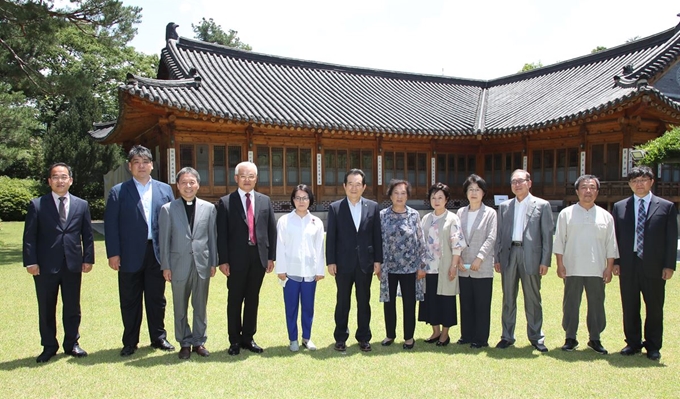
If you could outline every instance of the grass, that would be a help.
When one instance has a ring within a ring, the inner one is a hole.
[[[624,346],[620,300],[617,280],[608,286],[606,303],[608,326],[602,336],[603,343],[613,354],[601,356],[586,347],[585,300],[582,306],[579,349],[571,354],[558,350],[565,338],[561,325],[562,283],[553,270],[543,279],[544,327],[549,353],[539,354],[530,347],[525,335],[525,322],[520,295],[516,346],[505,350],[492,349],[476,350],[452,344],[442,349],[422,342],[431,332],[430,327],[419,322],[416,331],[417,345],[411,353],[402,350],[399,335],[395,346],[384,348],[378,344],[384,336],[384,324],[377,281],[373,282],[372,309],[373,351],[365,354],[352,341],[345,355],[332,350],[333,313],[336,288],[330,276],[318,283],[316,313],[312,337],[320,350],[313,352],[289,353],[281,288],[272,274],[265,277],[261,295],[257,342],[266,349],[262,356],[246,353],[233,358],[227,355],[226,310],[226,279],[219,273],[211,282],[207,346],[213,354],[205,359],[194,356],[188,361],[179,361],[176,352],[168,353],[150,349],[143,322],[140,350],[129,358],[120,358],[122,324],[119,312],[116,274],[107,267],[103,236],[96,236],[96,263],[93,271],[83,277],[82,302],[81,346],[91,354],[84,359],[74,359],[61,353],[44,365],[36,364],[35,358],[41,351],[37,317],[37,303],[32,279],[21,266],[21,238],[23,223],[4,223],[0,224],[0,303],[0,332],[2,339],[0,362],[0,383],[4,397],[99,398],[138,397],[142,398],[281,397],[411,398],[432,396],[449,397],[537,398],[568,397],[676,397],[680,370],[680,341],[676,336],[680,323],[680,293],[677,276],[668,283],[666,291],[666,332],[661,362],[653,362],[642,356],[624,357],[616,353]],[[494,282],[492,325],[490,342],[493,347],[500,335],[500,279],[497,275]],[[174,343],[172,305],[169,301],[165,319],[170,341]],[[451,335],[454,342],[459,336],[459,327],[453,327]],[[356,328],[355,315],[352,311],[349,328]],[[171,298],[169,286],[165,297]]]

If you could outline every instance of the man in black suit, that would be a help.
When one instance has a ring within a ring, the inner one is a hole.
[[[336,325],[334,333],[335,343],[334,349],[338,351],[346,351],[346,341],[349,337],[348,320],[350,308],[352,287],[356,284],[357,318],[357,328],[355,336],[361,350],[366,352],[371,350],[370,341],[372,337],[370,326],[371,311],[370,304],[370,287],[373,273],[378,273],[383,259],[381,226],[378,203],[361,197],[366,187],[364,171],[353,169],[346,173],[343,186],[348,197],[334,202],[329,206],[326,243],[326,259],[330,276],[335,276],[337,291],[335,314]]]
[[[217,208],[217,242],[220,271],[227,276],[228,297],[227,302],[227,317],[230,346],[228,351],[229,355],[239,355],[241,347],[257,354],[264,350],[253,340],[256,332],[259,294],[265,272],[270,273],[274,267],[277,235],[275,214],[269,197],[254,191],[257,180],[257,166],[251,162],[242,162],[235,167],[235,180],[239,187],[237,191],[223,197],[219,201]]]
[[[88,355],[79,345],[79,327],[81,319],[80,297],[82,274],[90,271],[94,262],[94,243],[88,202],[68,193],[73,181],[71,168],[63,163],[57,163],[50,167],[48,182],[52,192],[30,201],[26,218],[23,239],[23,262],[26,269],[34,278],[39,308],[39,326],[43,351],[35,360],[39,363],[47,362],[55,355],[59,347],[56,337],[56,309],[58,292],[61,286],[63,310],[64,338],[62,345],[65,352],[74,357],[83,357]]]
[[[613,274],[619,276],[623,315],[624,329],[627,344],[621,351],[621,355],[633,355],[641,352],[642,347],[646,348],[648,359],[659,360],[661,355],[663,328],[663,310],[666,280],[670,279],[675,271],[678,233],[677,220],[677,209],[674,204],[652,194],[651,189],[654,182],[654,174],[648,166],[633,167],[628,175],[630,187],[634,195],[615,204],[613,210],[616,234],[620,257],[614,263]],[[641,303],[639,294],[643,295],[646,307],[646,316],[643,343],[640,311]]]

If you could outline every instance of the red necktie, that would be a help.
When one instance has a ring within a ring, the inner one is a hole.
[[[256,244],[256,240],[254,226],[254,217],[253,210],[250,198],[250,193],[245,194],[246,198],[247,218],[248,229],[249,231],[249,240],[251,243]]]

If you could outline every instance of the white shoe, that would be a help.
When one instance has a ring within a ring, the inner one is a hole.
[[[290,341],[290,343],[289,347],[290,351],[295,352],[299,351],[299,345],[297,340],[293,341]]]
[[[315,344],[311,340],[303,340],[303,346],[307,348],[308,350],[313,351],[317,350],[317,348]]]

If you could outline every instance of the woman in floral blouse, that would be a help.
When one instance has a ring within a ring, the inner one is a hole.
[[[416,323],[415,308],[416,300],[423,300],[424,278],[427,268],[429,257],[420,223],[419,212],[405,205],[411,190],[409,182],[402,180],[391,180],[387,193],[392,202],[392,206],[380,211],[383,247],[383,262],[378,276],[380,280],[380,301],[384,303],[384,313],[386,328],[386,337],[382,342],[382,346],[390,346],[396,338],[396,306],[397,286],[400,287],[402,297],[404,325],[404,349],[413,349],[415,342],[413,337]]]
[[[448,185],[437,183],[429,188],[428,197],[431,205],[434,210],[423,218],[422,227],[426,237],[427,246],[432,257],[426,277],[426,289],[424,301],[420,302],[419,313],[419,321],[424,321],[432,326],[432,335],[424,342],[434,343],[438,346],[446,346],[450,343],[449,328],[457,324],[457,317],[456,296],[459,292],[457,273],[457,267],[462,250],[466,244],[462,233],[460,218],[446,209],[446,204],[450,198],[450,191]]]

